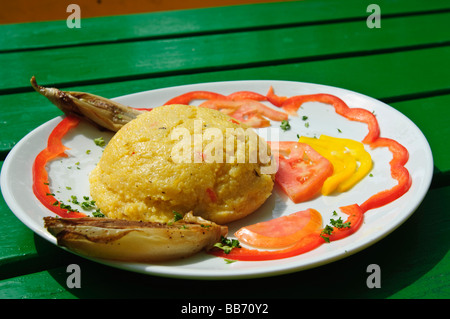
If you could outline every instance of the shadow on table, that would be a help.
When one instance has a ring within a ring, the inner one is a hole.
[[[241,280],[207,281],[175,279],[153,276],[130,272],[99,264],[74,255],[64,261],[79,264],[81,269],[81,288],[67,288],[66,281],[69,274],[64,266],[49,271],[50,275],[63,287],[77,298],[86,299],[92,298],[107,299],[111,298],[188,299],[302,299],[312,298],[317,299],[335,298],[340,299],[376,299],[387,298],[409,286],[419,279],[437,264],[444,257],[448,250],[445,230],[449,228],[449,219],[445,218],[446,210],[443,199],[448,192],[448,188],[439,188],[430,192],[420,207],[406,222],[390,235],[365,250],[330,264],[291,274],[265,278]],[[369,264],[378,264],[381,270],[381,288],[368,288],[366,281],[371,272],[366,271]],[[36,246],[51,245],[44,241],[39,244],[37,239]],[[423,298],[419,295],[411,298]]]

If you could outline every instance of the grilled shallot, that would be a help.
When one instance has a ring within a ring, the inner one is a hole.
[[[45,226],[52,235],[56,237],[58,244],[67,248],[75,253],[98,258],[131,262],[152,262],[172,260],[187,257],[204,250],[209,250],[227,234],[228,230],[227,226],[221,226],[200,217],[194,216],[189,212],[181,219],[170,224],[95,217],[67,218],[44,217]]]
[[[30,80],[32,86],[37,92],[46,97],[55,105],[66,114],[74,114],[90,120],[98,125],[111,131],[116,132],[127,123],[134,119],[140,114],[144,112],[97,95],[82,92],[66,91],[62,91],[56,88],[48,88],[38,85],[34,76]]]

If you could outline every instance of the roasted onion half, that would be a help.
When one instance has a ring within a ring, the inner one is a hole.
[[[227,234],[228,228],[195,216],[190,212],[181,219],[175,222],[167,224],[151,222],[146,222],[96,217],[68,218],[44,217],[45,226],[50,233],[56,237],[58,245],[65,247],[76,253],[87,256],[105,259],[133,262],[152,262],[165,261],[189,257],[203,250],[209,250]]]

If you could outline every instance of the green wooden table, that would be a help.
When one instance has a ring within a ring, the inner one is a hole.
[[[125,271],[95,263],[66,252],[36,235],[17,219],[2,198],[0,202],[0,298],[59,299],[118,298],[177,299],[232,299],[236,300],[324,298],[399,299],[446,299],[450,297],[449,218],[448,199],[450,195],[450,150],[448,146],[450,110],[450,2],[413,0],[375,1],[381,11],[380,28],[369,28],[370,24],[377,21],[368,18],[373,12],[367,9],[373,1],[357,0],[351,1],[308,0],[296,2],[274,3],[86,19],[81,19],[81,28],[68,28],[65,21],[4,25],[0,25],[0,164],[19,140],[38,126],[63,113],[33,91],[29,84],[30,76],[36,75],[40,84],[68,90],[85,91],[109,98],[141,91],[186,84],[219,81],[272,79],[317,83],[349,89],[379,99],[400,111],[417,124],[428,140],[433,152],[435,169],[431,187],[420,207],[399,229],[380,241],[359,253],[327,265],[286,275],[265,278],[234,281],[204,281],[164,278]],[[68,288],[67,281],[69,264],[78,264],[82,270],[82,288]],[[378,264],[382,271],[381,288],[367,288],[368,264]]]

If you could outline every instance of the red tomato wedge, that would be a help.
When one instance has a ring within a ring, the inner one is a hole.
[[[277,111],[257,101],[251,100],[238,100],[216,99],[211,99],[204,102],[199,105],[201,107],[205,107],[214,109],[219,110],[233,110],[233,112],[227,111],[226,113],[234,117],[238,113],[240,118],[251,115],[256,114],[266,117],[275,121],[280,121],[288,119],[288,114],[284,112]]]
[[[223,250],[215,249],[210,250],[209,253],[215,256],[232,260],[247,261],[255,261],[274,260],[292,257],[308,252],[318,247],[326,241],[320,236],[320,231],[316,231],[304,237],[298,241],[292,246],[287,248],[275,250],[264,250],[244,248],[235,248],[227,254]]]
[[[33,186],[33,191],[35,195],[42,204],[50,210],[60,216],[66,218],[83,217],[87,215],[77,212],[71,212],[54,204],[58,202],[50,191],[48,178],[48,174],[46,170],[46,166],[48,162],[58,157],[68,157],[64,152],[69,149],[62,144],[62,139],[69,130],[77,126],[80,121],[77,117],[71,116],[67,116],[55,127],[49,136],[48,140],[47,147],[38,154],[32,166]]]
[[[243,123],[251,127],[256,128],[261,128],[268,127],[271,125],[269,120],[268,120],[257,114],[251,114],[243,116],[241,115],[243,114],[236,113],[238,114],[233,114],[233,117]]]
[[[308,210],[301,211],[285,216],[243,227],[236,232],[235,235],[241,242],[255,247],[266,248],[284,248],[292,245],[304,237],[321,228],[322,224],[322,217],[320,213],[314,209],[306,209]]]
[[[312,198],[318,194],[324,182],[333,172],[333,167],[331,163],[307,144],[295,142],[269,142],[273,153],[278,153],[279,167],[275,176],[275,181],[283,190],[294,203],[298,203],[303,202]]]
[[[317,230],[305,235],[291,246],[283,249],[271,250],[248,249],[244,247],[232,249],[229,253],[226,253],[222,250],[214,249],[209,252],[212,255],[232,260],[247,261],[257,261],[282,259],[297,256],[303,254],[317,248],[318,247],[327,242],[323,237],[321,230]],[[341,207],[340,206],[341,211],[349,215],[345,223],[350,223],[350,227],[340,228],[333,228],[332,234],[328,236],[329,241],[339,240],[352,234],[360,228],[363,222],[364,212],[357,204]]]
[[[288,114],[273,109],[257,101],[245,99],[246,100],[235,100],[219,98],[220,99],[211,99],[203,102],[198,106],[202,107],[214,109],[229,115],[235,119],[252,127],[256,128],[267,127],[271,125],[269,119],[276,121],[288,120]]]
[[[309,95],[299,95],[291,97],[285,100],[281,106],[283,110],[292,115],[297,114],[297,111],[304,102],[319,102],[332,105],[335,109],[335,112],[340,115],[345,117],[350,120],[362,122],[368,124],[368,133],[363,140],[364,143],[372,143],[379,137],[380,131],[377,119],[373,113],[367,110],[360,108],[349,108],[345,102],[336,96],[328,94],[313,94]]]
[[[181,104],[188,105],[193,100],[206,100],[198,106],[218,110],[251,127],[255,128],[270,127],[270,120],[279,121],[287,120],[289,115],[287,113],[273,109],[260,102],[269,100],[267,96],[251,91],[238,91],[225,96],[221,94],[208,91],[192,91],[180,95],[169,100],[163,105],[174,104]],[[275,95],[271,95],[273,98]]]

